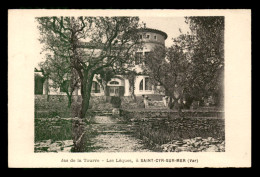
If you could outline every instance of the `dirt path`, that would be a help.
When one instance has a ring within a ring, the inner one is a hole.
[[[144,148],[142,143],[141,140],[137,139],[131,135],[131,126],[126,124],[121,124],[116,120],[108,116],[96,116],[94,120],[96,124],[93,124],[93,128],[95,128],[98,132],[98,133],[95,137],[91,138],[87,148],[89,152],[147,152],[151,150],[149,150]]]

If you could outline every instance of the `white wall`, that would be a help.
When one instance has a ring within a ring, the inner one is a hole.
[[[145,81],[143,81],[143,90],[139,90],[139,85],[142,79],[144,79],[149,76],[142,75],[138,75],[140,76],[136,76],[135,85],[135,95],[140,96],[144,94],[154,94],[155,92],[152,85],[152,90],[145,90]],[[119,83],[118,87],[119,86],[124,86],[125,92],[124,91],[124,96],[130,96],[131,94],[129,90],[130,84],[128,79],[124,79],[114,78],[110,81],[118,81]],[[49,89],[49,95],[66,95],[66,93],[64,92],[60,92],[60,88],[55,89],[51,87]],[[91,95],[96,96],[104,96],[104,91],[100,85],[100,93],[91,93]],[[73,95],[81,95],[80,87],[79,89],[75,89],[75,90],[73,93]],[[43,94],[46,94],[46,90],[44,85],[43,90]],[[52,82],[49,78],[49,84],[53,83]],[[109,84],[108,82],[108,86],[113,86]],[[95,77],[93,80],[94,81],[96,81]],[[46,84],[46,83],[47,82],[43,83]]]
[[[137,76],[136,78],[135,85],[135,95],[139,96],[145,94],[145,95],[148,94],[154,94],[154,91],[152,90],[145,90],[145,81],[143,81],[143,90],[139,90],[139,87],[141,80],[149,76],[139,75],[141,76]]]
[[[129,90],[130,84],[128,79],[125,79],[125,91],[124,96],[130,96],[130,94]]]

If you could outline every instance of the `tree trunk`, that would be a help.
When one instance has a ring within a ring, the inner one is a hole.
[[[49,103],[49,80],[47,76],[46,82],[46,86],[45,87],[47,96],[47,100]]]
[[[134,101],[135,103],[136,101],[136,97],[134,93],[133,92],[132,97]]]
[[[169,109],[173,109],[173,105],[174,106],[172,102],[172,97],[169,97],[168,107]]]
[[[134,101],[135,102],[136,102],[136,98],[133,87],[131,91],[131,96]]]
[[[173,109],[178,111],[178,115],[179,117],[183,117],[182,106],[182,99],[180,98],[176,99],[178,98],[173,98],[174,100],[174,104]],[[180,99],[180,103],[178,102]]]
[[[105,98],[105,102],[108,102],[108,95],[109,97],[107,84],[106,82],[103,86]]]
[[[91,95],[91,91],[92,83],[94,75],[94,74],[90,72],[86,72],[85,70],[84,74],[83,81],[82,79],[81,86],[82,102],[81,107],[80,118],[84,118],[89,106],[89,102]]]
[[[70,108],[72,103],[72,95],[68,94],[67,93],[68,99],[68,108]]]
[[[136,101],[136,97],[134,91],[134,80],[130,81],[130,88],[129,86],[130,90],[131,96],[135,103]]]

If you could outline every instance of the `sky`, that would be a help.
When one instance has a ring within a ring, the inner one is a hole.
[[[189,32],[189,28],[188,24],[185,23],[185,21],[184,17],[139,17],[140,19],[140,23],[145,23],[147,28],[151,28],[163,31],[163,32],[167,33],[168,37],[165,42],[166,47],[170,47],[172,44],[172,38],[178,37],[181,33],[179,29],[181,29],[182,33],[187,33],[188,30]],[[35,67],[39,68],[38,67],[38,63],[42,61],[44,61],[44,55],[42,55],[40,54],[41,50],[40,48],[42,47],[38,40],[36,39],[38,41],[35,41],[39,47],[37,53],[39,53],[39,54],[35,62]],[[35,35],[39,36],[39,33],[37,29],[37,34]]]

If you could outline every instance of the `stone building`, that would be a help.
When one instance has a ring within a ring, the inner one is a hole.
[[[155,87],[151,84],[148,76],[142,74],[142,66],[144,63],[140,60],[144,57],[156,46],[160,45],[165,47],[165,40],[167,39],[167,35],[165,32],[155,29],[147,28],[143,28],[139,30],[139,36],[143,43],[143,47],[135,51],[135,70],[140,74],[136,76],[135,81],[135,88],[134,92],[136,96],[146,95],[157,94]],[[130,89],[129,80],[122,75],[118,75],[109,81],[107,85],[108,91],[109,96],[131,96]],[[42,75],[40,71],[36,71],[35,74],[38,77],[35,77],[35,94],[47,94],[47,88],[49,84],[53,81],[49,80],[45,80],[41,79]],[[105,92],[96,80],[95,76],[93,80],[91,95],[96,96],[104,96]],[[60,87],[59,89],[49,88],[49,95],[66,95]],[[74,95],[80,95],[81,93],[79,89],[74,91]]]

